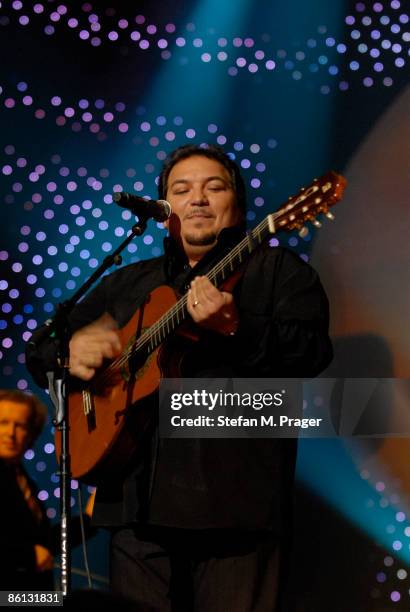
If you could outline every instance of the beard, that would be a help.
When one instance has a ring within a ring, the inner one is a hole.
[[[191,233],[184,236],[186,243],[192,246],[209,246],[215,244],[217,240],[217,235],[213,232],[209,232],[205,234],[197,233]]]

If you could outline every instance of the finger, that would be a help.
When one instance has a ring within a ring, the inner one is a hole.
[[[70,364],[70,374],[82,380],[87,381],[91,380],[95,374],[95,369],[84,365],[79,363]]]

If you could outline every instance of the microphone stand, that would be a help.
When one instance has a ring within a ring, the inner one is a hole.
[[[61,450],[59,462],[61,532],[60,536],[61,550],[61,591],[65,597],[71,593],[71,541],[69,525],[71,516],[71,465],[69,449],[69,405],[68,401],[70,380],[69,375],[69,342],[71,337],[69,321],[69,314],[77,303],[94,283],[113,265],[121,265],[122,261],[121,251],[136,237],[143,234],[146,228],[148,217],[138,214],[139,222],[134,224],[129,235],[112,253],[105,257],[102,263],[89,278],[73,295],[70,299],[58,304],[54,318],[48,321],[42,332],[33,344],[37,345],[42,343],[46,338],[53,337],[57,342],[57,365],[55,369],[47,374],[50,395],[55,408],[54,426],[61,432]]]

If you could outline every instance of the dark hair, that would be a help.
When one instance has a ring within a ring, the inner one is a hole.
[[[29,406],[31,410],[30,420],[29,424],[32,442],[39,436],[46,422],[48,411],[46,406],[34,395],[17,390],[11,389],[0,389],[0,402],[4,400],[9,400],[9,401],[21,404],[25,404]]]
[[[159,177],[158,188],[159,199],[166,199],[168,177],[173,167],[180,161],[193,156],[201,156],[216,160],[225,167],[231,176],[232,184],[236,197],[236,201],[238,206],[245,218],[246,210],[246,187],[238,165],[231,159],[221,147],[209,144],[201,145],[188,144],[179,147],[169,154],[165,161]]]

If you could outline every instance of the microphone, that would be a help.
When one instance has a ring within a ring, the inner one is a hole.
[[[143,198],[143,197],[125,192],[115,192],[112,197],[114,202],[115,202],[120,206],[129,210],[138,217],[152,218],[157,221],[160,222],[166,221],[170,216],[172,212],[171,205],[165,200],[152,200]]]

